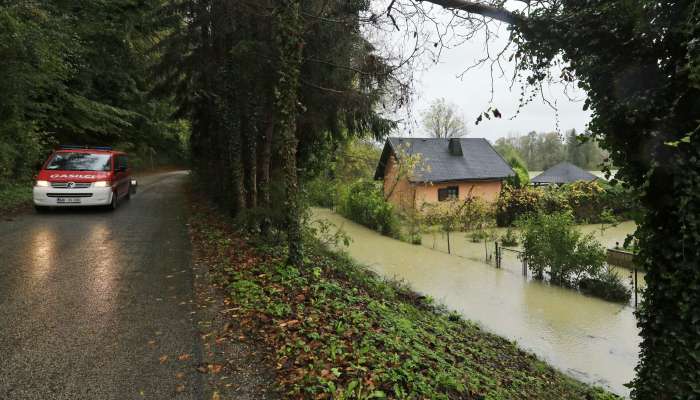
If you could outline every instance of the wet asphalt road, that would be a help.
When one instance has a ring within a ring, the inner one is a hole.
[[[202,378],[194,367],[202,357],[193,314],[193,281],[190,248],[186,225],[183,186],[187,179],[187,172],[171,172],[141,178],[138,193],[114,212],[98,210],[64,210],[44,215],[30,214],[17,216],[10,221],[0,220],[0,399],[197,399],[203,397]]]

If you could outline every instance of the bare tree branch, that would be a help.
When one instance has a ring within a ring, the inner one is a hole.
[[[517,24],[523,21],[523,17],[520,15],[499,7],[492,6],[487,4],[477,3],[472,1],[462,0],[424,0],[427,2],[435,4],[447,9],[467,12],[480,15],[510,24]]]

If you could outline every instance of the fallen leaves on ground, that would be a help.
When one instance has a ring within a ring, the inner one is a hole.
[[[525,399],[609,399],[614,397],[568,378],[506,340],[483,331],[476,325],[443,311],[426,299],[395,282],[387,282],[342,256],[314,246],[312,241],[306,248],[305,268],[298,268],[285,264],[285,248],[275,244],[256,242],[237,231],[215,212],[199,202],[192,202],[190,229],[196,262],[209,269],[214,285],[229,293],[223,314],[235,319],[237,328],[245,334],[236,333],[228,337],[272,349],[267,354],[277,373],[277,382],[290,399],[377,398],[421,398],[461,399],[482,398]],[[199,372],[216,374],[213,364],[197,366]]]

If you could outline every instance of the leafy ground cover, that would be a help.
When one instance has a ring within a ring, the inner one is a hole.
[[[312,399],[360,399],[383,398],[434,399],[611,399],[615,396],[576,381],[555,370],[532,355],[518,349],[514,343],[483,331],[476,325],[448,312],[397,283],[383,280],[340,254],[329,251],[310,238],[304,269],[286,265],[283,246],[239,233],[217,212],[207,207],[202,199],[191,202],[190,229],[196,263],[208,267],[212,283],[228,292],[229,307],[236,310],[236,321],[251,339],[260,341],[268,350],[268,356],[276,369],[277,383],[287,398]]]

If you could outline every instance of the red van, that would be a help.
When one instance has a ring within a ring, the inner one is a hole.
[[[44,211],[52,207],[77,206],[107,206],[111,209],[116,209],[121,199],[129,199],[136,189],[136,180],[132,178],[127,153],[115,151],[108,147],[94,147],[62,146],[50,155],[38,174],[33,190],[33,199],[35,207],[38,212]]]

